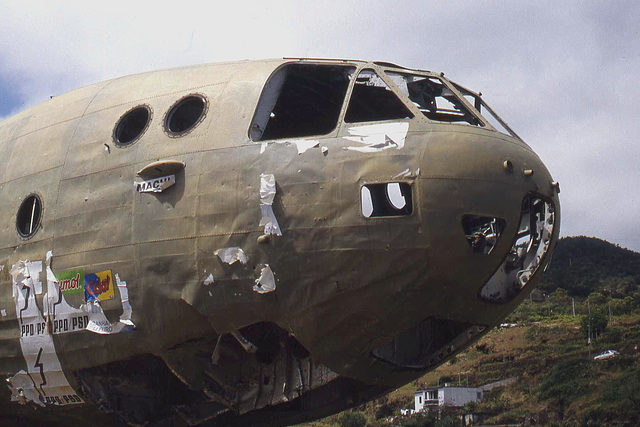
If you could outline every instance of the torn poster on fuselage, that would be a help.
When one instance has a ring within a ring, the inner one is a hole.
[[[12,393],[11,400],[23,403],[31,401],[41,406],[50,405],[66,405],[83,403],[83,401],[70,385],[61,367],[56,351],[52,336],[49,332],[48,325],[38,307],[35,298],[37,286],[35,282],[39,282],[39,275],[42,269],[42,264],[28,263],[20,260],[12,269],[14,298],[20,331],[20,345],[27,367],[27,371],[22,370],[12,377],[6,380]]]
[[[131,319],[132,310],[129,300],[126,282],[120,280],[118,273],[114,275],[120,293],[123,311],[118,322],[112,323],[108,320],[98,300],[93,301],[76,308],[67,303],[59,283],[50,266],[52,254],[49,250],[46,259],[47,292],[44,296],[42,313],[37,305],[35,296],[42,285],[39,278],[42,271],[42,263],[20,261],[12,267],[11,273],[13,280],[13,293],[20,330],[20,345],[27,367],[27,371],[22,370],[6,381],[12,393],[11,400],[23,403],[31,401],[41,406],[50,405],[66,405],[83,403],[82,399],[70,385],[61,367],[53,340],[53,335],[85,330],[99,334],[112,334],[136,329]]]

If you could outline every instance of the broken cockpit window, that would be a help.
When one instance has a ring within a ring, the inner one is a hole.
[[[464,105],[462,101],[438,78],[409,74],[389,72],[387,74],[399,88],[420,110],[430,120],[453,123],[464,123],[479,126],[481,123]]]
[[[250,130],[250,137],[254,141],[328,134],[336,127],[347,89],[355,68],[351,66],[312,64],[287,64],[277,70],[269,79],[264,88],[254,116]]]
[[[496,271],[483,287],[480,292],[480,297],[485,300],[500,303],[507,303],[517,296],[543,264],[547,262],[546,258],[554,229],[555,223],[555,210],[552,203],[535,195],[527,195],[523,202],[519,228],[510,250],[505,259]]]
[[[390,120],[413,118],[413,114],[409,110],[382,79],[372,70],[362,70],[357,76],[345,118],[345,122],[349,123]]]
[[[362,186],[361,191],[361,205],[362,213],[366,218],[377,217],[407,216],[412,214],[412,197],[410,184],[402,182],[392,182],[390,183],[368,184]]]
[[[465,215],[462,219],[462,226],[468,243],[473,252],[479,253],[490,254],[495,247],[503,232],[506,224],[504,220],[500,218],[478,216],[476,215]]]

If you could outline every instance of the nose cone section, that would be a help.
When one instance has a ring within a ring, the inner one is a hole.
[[[396,289],[392,296],[381,289],[380,295],[394,308],[386,311],[384,321],[373,324],[366,333],[369,341],[355,340],[362,347],[345,350],[359,351],[358,361],[343,366],[339,373],[372,383],[401,384],[433,368],[474,341],[509,314],[540,280],[559,235],[559,205],[556,187],[547,169],[534,152],[519,140],[493,132],[481,131],[463,133],[445,132],[438,135],[429,135],[424,143],[420,177],[412,184],[414,212],[420,219],[420,233],[416,233],[403,251],[397,251],[397,264],[421,273],[417,276],[408,276],[405,271],[389,271],[387,286]],[[389,227],[402,227],[402,222],[389,222]]]

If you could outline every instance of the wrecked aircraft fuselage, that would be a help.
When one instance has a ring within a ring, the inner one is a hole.
[[[194,425],[291,424],[328,415],[388,392],[435,368],[500,322],[529,293],[548,264],[559,233],[559,187],[535,153],[476,94],[435,73],[405,69],[391,64],[354,61],[289,59],[206,65],[146,73],[101,83],[59,96],[0,123],[0,152],[6,163],[0,174],[0,310],[0,371],[9,386],[0,389],[0,419],[73,421],[90,418],[97,423],[181,422]]]

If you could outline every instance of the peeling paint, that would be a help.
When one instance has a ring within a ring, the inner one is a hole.
[[[214,255],[218,256],[223,263],[232,264],[238,261],[243,264],[247,263],[248,259],[243,250],[239,247],[229,247],[225,248],[219,249],[214,252]]]
[[[403,171],[395,175],[392,179],[403,178],[414,178],[420,175],[420,168],[417,168],[415,172],[411,172],[410,168],[408,168]]]
[[[402,177],[406,177],[410,175],[410,169],[408,168],[403,171],[399,173],[394,176],[393,175],[393,179],[399,178]]]
[[[264,234],[282,236],[281,230],[274,212],[272,206],[276,193],[276,182],[273,174],[266,174],[262,173],[260,176],[260,199],[261,219],[259,225],[264,227]]]
[[[347,130],[351,136],[343,137],[347,140],[363,144],[363,146],[344,147],[345,150],[350,150],[368,153],[382,151],[391,148],[403,149],[409,126],[408,122],[395,122],[352,127]]]
[[[204,280],[203,284],[207,286],[210,285],[214,283],[214,278],[212,274],[208,274],[210,275]]]
[[[295,143],[299,155],[314,147],[318,147],[320,142],[317,140],[297,140],[292,142]]]
[[[266,293],[274,291],[276,288],[276,286],[274,274],[268,264],[265,264],[265,267],[261,269],[261,273],[259,278],[255,280],[256,285],[252,286],[254,291],[260,293]]]

